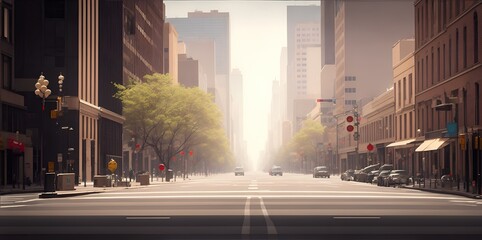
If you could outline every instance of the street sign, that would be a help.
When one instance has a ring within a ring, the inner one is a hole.
[[[58,153],[57,156],[57,162],[61,163],[63,161],[62,157],[62,153]]]
[[[370,142],[367,146],[367,150],[369,151],[371,151],[375,148],[374,147]]]
[[[49,162],[48,163],[48,172],[54,172],[55,170],[55,162],[51,162],[53,161]]]
[[[165,165],[163,164],[159,164],[159,169],[160,171],[164,171],[165,169]]]
[[[108,163],[108,169],[112,172],[110,173],[114,173],[117,168],[117,164],[115,160],[111,159]]]
[[[351,132],[355,129],[354,128],[352,125],[348,125],[347,127],[347,131],[350,132]]]

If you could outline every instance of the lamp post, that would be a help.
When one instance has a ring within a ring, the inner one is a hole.
[[[44,164],[43,163],[43,158],[44,154],[43,147],[43,121],[44,115],[43,117],[43,112],[45,109],[45,99],[51,94],[51,90],[48,87],[49,82],[44,76],[42,72],[37,82],[35,85],[36,90],[34,92],[35,94],[41,98],[42,98],[42,112],[41,116],[40,135],[40,148],[41,152],[40,157],[40,173],[42,173]],[[39,179],[42,179],[41,175]]]

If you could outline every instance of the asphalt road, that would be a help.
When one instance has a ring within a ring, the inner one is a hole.
[[[195,177],[189,180],[75,197],[54,199],[38,199],[35,194],[26,194],[3,198],[0,210],[0,239],[7,239],[202,239],[229,239],[233,238],[254,239],[482,239],[482,201],[456,196],[424,192],[409,189],[380,187],[364,183],[340,181],[337,176],[327,179],[314,179],[309,175],[285,174],[281,177],[270,176],[266,173],[248,173],[235,177],[233,173],[204,177]]]

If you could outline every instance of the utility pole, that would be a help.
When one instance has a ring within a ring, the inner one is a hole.
[[[356,142],[355,155],[355,159],[356,169],[360,168],[359,167],[358,164],[359,166],[359,136],[360,138],[359,131],[359,121],[358,106],[355,104],[353,107],[354,123],[356,130],[354,134],[354,139]]]

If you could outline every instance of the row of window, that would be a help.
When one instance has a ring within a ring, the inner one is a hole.
[[[415,137],[415,127],[413,126],[414,120],[414,116],[413,111],[408,112],[410,113],[405,113],[401,115],[395,117],[395,126],[397,130],[398,128],[397,138],[395,139],[406,139]]]
[[[432,103],[429,102],[424,104],[417,106],[417,120],[418,126],[416,127],[422,130],[421,134],[423,135],[427,132],[435,131],[441,129],[446,128],[447,122],[453,122],[454,118],[454,111],[447,111],[445,112],[437,111],[432,107]],[[475,83],[475,84],[468,86],[466,94],[467,98],[465,103],[467,104],[459,103],[458,109],[462,109],[465,107],[468,114],[466,114],[467,119],[465,121],[467,125],[476,125],[476,126],[481,124],[480,113],[480,108],[481,98],[480,93],[482,89],[480,83]],[[456,89],[450,92],[450,97],[463,97],[463,94],[459,94],[459,89]],[[458,112],[459,118],[464,112],[459,110]]]
[[[356,93],[356,88],[345,88],[345,93]]]
[[[407,78],[403,76],[403,80],[399,80],[395,83],[394,84],[394,88],[396,95],[397,102],[398,108],[406,104],[408,98],[408,104],[412,103],[413,91],[413,77],[411,72],[408,76],[408,87],[407,84]]]
[[[355,100],[345,100],[345,105],[356,105],[357,103],[357,101]]]
[[[385,117],[380,120],[368,123],[368,124],[361,126],[360,131],[360,141],[363,142],[374,142],[378,140],[384,139],[391,138],[393,134],[392,129],[392,119],[393,119],[392,115],[390,115]]]
[[[356,77],[354,76],[345,76],[345,81],[356,81]]]
[[[473,49],[470,66],[479,62],[479,44],[480,46],[478,16],[476,12],[473,15],[473,23],[471,27],[471,32],[466,25],[460,30],[456,28],[453,35],[449,34],[448,43],[446,42],[436,48],[432,47],[430,53],[417,59],[417,76],[420,81],[418,81],[417,90],[419,92],[430,87],[437,83],[450,77],[464,69],[469,68],[468,57],[468,51],[469,45]],[[472,37],[471,37],[467,34],[472,34]],[[455,34],[455,40],[452,38]]]
[[[427,41],[432,37],[443,30],[446,26],[448,21],[456,18],[467,7],[465,2],[465,0],[426,0],[420,3],[416,10],[416,19],[418,28],[417,31],[417,35],[418,44],[421,45]]]

